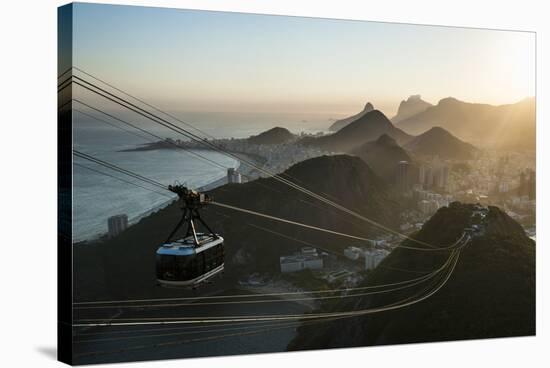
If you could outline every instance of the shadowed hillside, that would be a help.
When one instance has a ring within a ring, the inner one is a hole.
[[[129,297],[179,295],[182,291],[160,288],[155,285],[155,251],[162,244],[181,216],[177,204],[173,204],[147,217],[118,236],[104,242],[75,247],[74,263],[75,273],[75,291],[79,300]],[[225,238],[226,258],[226,274],[216,282],[219,287],[235,287],[239,278],[252,272],[278,272],[280,255],[288,254],[305,245],[261,230],[257,226],[284,233],[287,237],[299,239],[337,253],[355,242],[352,240],[276,222],[212,205],[208,205],[202,212],[203,217],[211,227]],[[298,163],[286,171],[283,176],[352,210],[392,227],[397,227],[399,211],[397,205],[389,200],[384,186],[366,164],[357,157],[341,155],[319,157]],[[376,231],[364,223],[287,186],[271,178],[240,184],[225,185],[214,190],[210,193],[216,201],[337,231],[363,236],[373,235]]]
[[[478,150],[470,144],[462,141],[454,136],[444,129],[439,127],[435,127],[409,141],[404,147],[409,151],[421,155],[434,156],[438,156],[445,159],[464,160],[472,159]]]
[[[279,127],[274,127],[255,136],[252,136],[247,139],[249,143],[258,145],[262,144],[267,145],[280,144],[288,142],[294,139],[295,137],[292,133],[285,128]]]
[[[411,158],[407,152],[397,144],[395,140],[386,134],[384,134],[374,141],[365,143],[351,151],[351,152],[359,157],[368,164],[377,175],[383,178],[387,181],[392,182],[395,177],[398,163],[401,161],[411,161]]]
[[[333,134],[316,138],[311,138],[303,139],[303,144],[316,146],[329,151],[338,152],[348,152],[354,148],[364,143],[378,139],[381,135],[386,134],[394,139],[401,144],[413,138],[394,126],[384,114],[378,110],[373,110]]]
[[[313,327],[300,327],[298,336],[290,345],[290,349],[320,348],[439,341],[531,335],[535,334],[535,243],[525,235],[521,226],[496,207],[491,207],[483,222],[484,232],[469,243],[461,253],[456,267],[447,284],[437,293],[420,303],[401,309],[338,321],[319,324]],[[435,269],[445,262],[445,255],[399,249],[393,252],[373,271],[366,285],[384,284],[411,278],[411,274],[398,269],[427,271]],[[448,244],[458,237],[462,231],[469,223],[473,209],[473,205],[455,203],[439,210],[424,226],[416,237],[432,244]],[[347,299],[324,307],[329,310],[356,310],[387,304],[418,292],[420,288],[399,292],[367,297]]]
[[[535,99],[529,98],[514,104],[495,106],[486,104],[468,103],[452,98],[444,98],[436,105],[426,110],[400,122],[397,126],[410,134],[420,134],[435,126],[440,126],[461,139],[477,144],[499,148],[516,149],[520,148],[529,149],[535,149],[535,132],[536,128]]]

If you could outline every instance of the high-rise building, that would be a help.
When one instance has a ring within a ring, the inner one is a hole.
[[[419,183],[426,189],[433,188],[431,187],[447,188],[449,183],[449,174],[450,170],[448,166],[439,161],[437,161],[429,165],[422,165],[419,169]]]
[[[425,181],[426,175],[426,171],[427,167],[425,165],[421,165],[419,168],[418,175],[418,182],[423,188]]]
[[[425,168],[424,177],[424,181],[423,181],[425,189],[426,188],[430,188],[433,186],[434,182],[434,171],[431,167],[427,167]]]
[[[400,161],[397,166],[397,185],[400,190],[405,191],[409,189],[410,183],[410,163],[407,161]]]
[[[434,185],[440,188],[446,188],[448,183],[449,171],[449,167],[447,166],[439,166],[435,171],[434,181]]]
[[[125,230],[128,226],[128,218],[126,214],[122,214],[118,215],[112,216],[108,218],[108,231],[109,237],[114,237],[118,235]]]
[[[530,200],[531,200],[535,199],[536,195],[536,175],[534,170],[530,169],[528,171],[529,174],[528,179],[528,187],[527,194]]]
[[[284,256],[280,257],[280,268],[282,273],[297,272],[306,269],[318,270],[323,268],[323,259],[318,255],[298,254],[288,256]]]
[[[234,168],[228,168],[227,173],[227,181],[230,185],[232,183],[236,183],[238,184],[242,183],[242,177],[240,173]]]

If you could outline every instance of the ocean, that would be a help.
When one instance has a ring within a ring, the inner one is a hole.
[[[199,159],[183,151],[165,150],[121,152],[156,139],[134,130],[133,134],[92,119],[75,110],[73,122],[73,148],[77,150],[167,185],[178,182],[196,188],[209,184],[226,176],[226,170]],[[73,182],[73,242],[92,239],[107,232],[107,220],[111,215],[126,214],[132,224],[151,211],[163,207],[172,200],[164,195],[171,195],[168,191],[163,195],[103,175],[89,169],[98,170],[159,191],[163,191],[80,158],[75,158],[74,162],[89,168],[74,165]],[[209,134],[218,138],[242,138],[257,134],[275,126],[284,126],[296,134],[302,131],[313,133],[329,126],[331,122],[323,115],[303,115],[273,114],[263,115],[211,113],[207,114],[192,114],[186,117],[197,123],[199,127]],[[239,168],[239,161],[218,152],[202,150],[197,152],[227,168]],[[166,129],[153,126],[149,123],[131,121],[136,124],[161,137],[183,138]],[[211,123],[223,120],[223,123]]]

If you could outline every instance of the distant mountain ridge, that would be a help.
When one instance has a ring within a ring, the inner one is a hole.
[[[478,150],[476,147],[455,137],[446,130],[440,127],[434,127],[407,142],[404,147],[409,151],[416,154],[432,156],[438,156],[441,158],[446,159],[465,160],[472,159]]]
[[[346,126],[354,121],[355,121],[363,116],[367,113],[374,110],[374,106],[369,102],[367,102],[367,103],[361,112],[358,113],[349,117],[339,120],[335,121],[329,128],[329,130],[335,132]]]
[[[270,145],[286,143],[294,139],[296,136],[289,131],[288,129],[280,127],[274,127],[255,136],[248,137],[248,143],[254,144],[261,145],[259,144]]]
[[[535,98],[528,98],[513,104],[495,106],[486,104],[468,103],[450,97],[441,100],[435,105],[409,118],[400,121],[397,126],[410,134],[417,135],[435,126],[440,126],[459,138],[480,146],[507,149],[534,149],[536,144],[536,121]]]
[[[348,152],[365,142],[377,140],[381,135],[386,134],[396,140],[397,143],[402,144],[412,139],[412,137],[393,125],[389,119],[384,114],[378,110],[374,110],[367,113],[360,118],[354,121],[333,134],[315,138],[309,137],[301,142],[305,144],[317,146],[328,151],[339,152]]]
[[[433,105],[421,99],[421,95],[410,95],[407,100],[402,100],[399,106],[397,114],[391,119],[394,124],[396,124],[419,113],[424,111]]]

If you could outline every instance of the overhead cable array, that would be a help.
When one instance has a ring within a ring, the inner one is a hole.
[[[430,247],[434,246],[420,240],[412,238],[364,216],[341,205],[321,195],[315,193],[287,179],[260,166],[253,162],[230,151],[224,147],[218,145],[213,142],[167,120],[135,104],[100,87],[95,84],[76,75],[72,75],[63,82],[59,84],[59,91],[73,84],[77,85],[85,89],[133,112],[173,131],[193,141],[213,150],[220,152],[234,158],[268,176],[303,193],[324,203],[387,232],[400,237],[419,244]],[[152,108],[156,111],[162,112],[163,114],[200,132],[203,132],[192,125],[174,117],[158,108],[146,103],[141,99],[136,98],[123,90],[105,82],[80,68],[74,67],[74,69],[103,83],[110,88],[131,97],[145,105]]]

